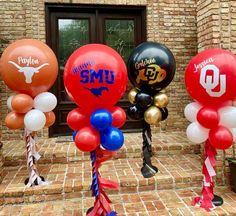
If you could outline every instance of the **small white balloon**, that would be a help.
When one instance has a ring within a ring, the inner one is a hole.
[[[46,118],[43,112],[39,110],[35,109],[33,109],[26,113],[25,117],[24,118],[24,122],[25,128],[31,131],[36,131],[41,130],[44,126],[46,122]]]
[[[51,111],[56,107],[57,103],[57,99],[54,94],[53,94],[49,92],[45,92],[38,94],[34,99],[34,108],[42,111],[43,112],[49,112]]]
[[[208,138],[209,133],[209,129],[202,127],[198,122],[194,122],[190,124],[187,128],[186,133],[189,140],[194,143],[198,144],[203,142],[207,140]]]
[[[188,121],[189,120],[190,122],[194,122],[197,121],[197,114],[199,110],[200,110],[202,106],[198,103],[197,102],[194,102],[190,103],[186,106],[184,110],[184,114]]]
[[[8,97],[7,102],[7,106],[10,111],[12,111],[12,98],[16,95],[12,95]]]
[[[236,107],[231,106],[227,106],[222,108],[219,110],[220,119],[220,121],[219,125],[222,125],[229,128],[236,128]]]

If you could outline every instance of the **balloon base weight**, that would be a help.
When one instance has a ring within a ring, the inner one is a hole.
[[[26,178],[24,182],[25,185],[27,185],[29,181],[29,178]],[[34,181],[34,185],[38,185],[37,179]],[[41,180],[44,181],[45,181],[45,178],[42,176],[40,176]]]
[[[215,206],[219,206],[223,205],[224,201],[223,200],[220,196],[214,194],[214,198],[213,198],[212,202]]]
[[[151,166],[147,164],[143,164],[145,165],[141,168],[141,172],[144,178],[150,178],[154,176],[156,176],[154,175],[158,172],[158,168],[154,166],[151,165]]]

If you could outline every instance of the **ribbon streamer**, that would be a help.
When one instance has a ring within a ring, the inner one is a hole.
[[[213,178],[216,174],[215,170],[216,162],[215,156],[217,155],[216,149],[210,144],[209,140],[207,140],[204,146],[205,147],[204,151],[204,155],[205,161],[203,165],[202,172],[204,176],[203,181],[203,186],[202,190],[201,195],[200,197],[197,197],[192,200],[192,205],[194,205],[198,204],[207,211],[210,211],[214,209],[216,207],[215,206],[212,202],[212,201],[214,197],[213,188],[214,190],[214,180]]]
[[[26,150],[27,163],[27,167],[29,175],[29,179],[27,184],[25,185],[28,187],[30,187],[34,185],[48,185],[48,182],[45,181],[39,176],[37,168],[35,164],[35,160],[36,162],[40,157],[40,156],[36,150],[36,142],[34,138],[37,135],[32,135],[34,134],[30,131],[26,129],[25,130],[25,134],[26,146],[27,152]]]
[[[116,216],[117,214],[116,212],[112,211],[111,210],[110,205],[111,201],[106,194],[105,195],[104,189],[114,189],[118,190],[119,188],[119,184],[112,181],[103,179],[100,174],[99,172],[99,168],[102,164],[102,163],[111,158],[112,158],[113,154],[113,153],[102,149],[99,147],[95,150],[97,151],[93,151],[90,153],[90,157],[92,165],[92,182],[91,186],[92,194],[95,198],[95,201],[93,209],[86,215],[89,216]]]
[[[153,176],[158,172],[158,168],[152,165],[151,158],[153,156],[152,152],[152,148],[151,146],[152,142],[152,138],[151,129],[150,125],[143,121],[143,128],[142,132],[143,142],[143,149],[142,147],[143,153],[143,167],[141,168],[141,172],[144,177],[145,178],[149,178]]]

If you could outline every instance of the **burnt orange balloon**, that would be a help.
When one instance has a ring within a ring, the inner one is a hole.
[[[24,114],[20,114],[13,111],[9,113],[8,113],[5,119],[5,123],[8,128],[11,129],[19,129],[24,127],[24,116],[25,116]]]
[[[13,91],[30,95],[33,97],[40,93],[48,90],[52,86],[56,79],[58,72],[58,65],[56,57],[52,50],[48,46],[42,42],[34,39],[23,39],[15,42],[9,45],[4,51],[1,58],[0,63],[0,69],[2,78],[6,85]]]
[[[33,107],[34,102],[31,96],[24,94],[19,94],[15,95],[12,99],[12,104],[11,102],[12,108],[12,110],[18,113],[25,113],[31,110]]]
[[[49,127],[54,124],[56,118],[55,115],[53,111],[49,111],[51,112],[46,112],[44,113],[46,117],[46,122],[44,127]]]

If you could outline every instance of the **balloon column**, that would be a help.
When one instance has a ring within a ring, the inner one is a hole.
[[[126,114],[120,107],[114,106],[125,92],[127,81],[127,72],[125,64],[119,54],[114,50],[106,45],[98,44],[88,44],[77,49],[69,58],[66,64],[64,72],[64,84],[70,98],[80,107],[73,110],[68,114],[67,119],[68,125],[74,130],[73,134],[73,138],[78,149],[84,152],[90,152],[90,156],[92,165],[92,184],[91,186],[92,194],[95,198],[94,206],[86,212],[90,216],[112,216],[117,214],[111,211],[109,204],[111,202],[103,190],[106,188],[118,189],[118,184],[102,178],[99,172],[99,168],[103,162],[111,158],[116,151],[122,147],[124,140],[123,134],[118,128],[124,124],[126,119]]]
[[[8,108],[11,112],[6,115],[5,122],[6,126],[10,129],[17,129],[24,128],[25,131],[27,166],[29,174],[29,178],[24,183],[29,187],[35,185],[42,185],[47,183],[42,176],[39,176],[35,162],[41,157],[36,150],[36,140],[37,142],[36,132],[53,124],[55,120],[55,116],[52,110],[56,107],[57,101],[56,97],[51,93],[47,91],[53,84],[57,76],[58,70],[58,66],[56,57],[51,49],[45,43],[32,39],[22,39],[10,44],[4,51],[1,57],[0,64],[0,70],[2,78],[6,85],[12,90],[16,92],[16,94],[9,97],[7,103]]]
[[[149,178],[155,175],[158,171],[157,167],[152,165],[151,160],[152,151],[151,146],[152,138],[150,125],[156,125],[167,118],[168,114],[167,106],[169,101],[167,95],[160,91],[164,88],[169,85],[173,78],[175,73],[175,60],[173,55],[167,47],[161,44],[152,42],[144,42],[135,48],[131,54],[128,61],[128,73],[129,79],[134,86],[134,88],[129,92],[128,97],[129,100],[132,105],[128,109],[127,113],[130,118],[143,121],[143,130],[142,134],[143,138],[143,166],[141,169],[142,174],[145,178]]]
[[[214,185],[214,181],[216,161],[215,157],[217,153],[215,149],[220,149],[225,150],[231,146],[236,135],[235,131],[236,125],[236,108],[231,105],[236,96],[236,57],[231,53],[227,51],[219,49],[210,49],[200,53],[191,60],[186,70],[185,77],[185,82],[187,90],[190,95],[195,101],[186,106],[184,112],[186,117],[191,123],[187,128],[187,136],[189,140],[195,143],[200,143],[205,142],[204,149],[205,162],[204,162],[202,171],[204,176],[202,194],[193,200],[193,205],[198,203],[203,208],[209,211],[218,205],[222,205],[223,201],[221,198],[213,194]]]

